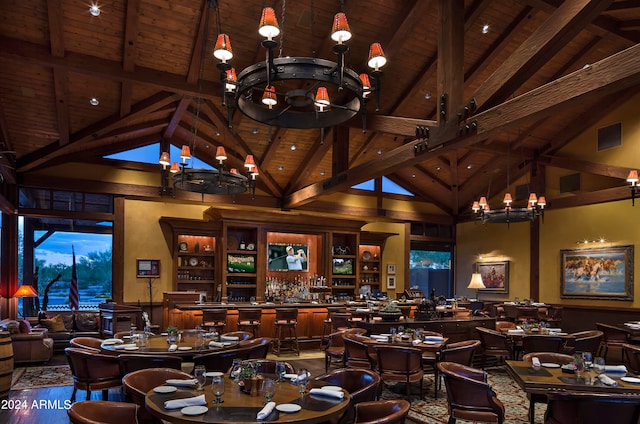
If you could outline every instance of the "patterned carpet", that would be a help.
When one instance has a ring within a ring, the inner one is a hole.
[[[503,368],[486,369],[489,374],[488,379],[498,397],[505,406],[505,424],[528,424],[528,410],[529,402],[524,392],[509,376]],[[438,399],[434,399],[433,375],[426,375],[424,381],[425,396],[423,400],[419,400],[417,395],[412,397],[412,403],[408,418],[415,423],[426,424],[437,424],[446,423],[449,417],[447,407],[446,392],[443,384]],[[543,423],[546,405],[537,403],[535,421],[537,423]],[[405,398],[402,394],[397,394],[385,387],[382,396],[385,399]],[[457,420],[457,423],[466,423],[462,420]]]
[[[39,366],[24,368],[16,368],[13,373],[11,390],[18,390],[60,386],[68,386],[73,385],[73,378],[70,369],[68,365],[62,365],[60,366],[47,366],[45,367]]]

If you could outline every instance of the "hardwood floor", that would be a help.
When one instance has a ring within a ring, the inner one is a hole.
[[[40,388],[22,390],[11,390],[8,399],[0,399],[0,423],[17,424],[34,424],[38,423],[57,424],[71,423],[67,415],[67,408],[70,404],[71,395],[73,390],[73,386],[64,386],[60,387]],[[295,369],[307,368],[314,377],[324,373],[324,356],[316,350],[315,354],[308,352],[303,352],[301,357],[284,355],[279,358],[291,363]],[[120,388],[109,389],[109,401],[124,401],[125,399]],[[58,365],[66,363],[64,356],[55,355],[48,365]],[[102,395],[100,390],[91,393],[91,400],[100,400]],[[85,400],[86,391],[78,391],[76,397],[77,401]],[[269,358],[277,358],[270,355]]]

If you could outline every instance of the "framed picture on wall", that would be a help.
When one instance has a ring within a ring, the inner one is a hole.
[[[477,290],[498,293],[509,293],[509,261],[497,261],[495,262],[480,262],[475,264],[475,268],[481,275],[485,288]]]
[[[159,278],[160,274],[160,260],[156,259],[137,259],[137,278]]]
[[[598,248],[574,249],[561,249],[561,281],[560,293],[562,298],[606,299],[617,300],[633,300],[633,291],[634,245]]]
[[[387,274],[395,274],[396,272],[396,265],[392,263],[388,263],[390,264],[387,264]]]
[[[387,289],[395,289],[396,287],[396,276],[387,276]]]
[[[267,250],[268,258],[267,271],[297,271],[308,272],[309,268],[309,246],[305,244],[283,243],[268,243]]]

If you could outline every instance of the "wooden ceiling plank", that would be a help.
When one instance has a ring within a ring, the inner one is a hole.
[[[141,0],[127,0],[123,49],[124,50],[122,67],[124,71],[130,72],[134,72],[138,50],[139,17]],[[131,112],[132,93],[133,87],[131,81],[125,81],[121,83],[120,108],[120,116],[125,116]]]
[[[472,97],[476,99],[479,111],[493,106],[507,98],[568,42],[610,4],[614,0],[575,0],[570,2],[565,2],[523,43],[512,54],[476,91]]]
[[[464,15],[464,0],[439,0],[439,31],[438,38],[437,83],[439,96],[447,95],[446,110],[440,110],[442,102],[438,102],[439,108],[439,121],[456,119],[453,112],[462,109],[463,105],[464,73],[464,21],[459,17]]]
[[[450,215],[452,211],[450,207],[446,202],[443,202],[436,198],[433,193],[428,192],[417,186],[416,184],[409,181],[401,176],[397,174],[391,174],[386,176],[388,178],[405,189],[411,192],[419,198],[420,200],[432,203]],[[447,186],[447,192],[450,192],[449,188]]]
[[[580,172],[587,173],[609,177],[617,178],[625,180],[629,172],[629,168],[609,164],[599,163],[570,158],[548,155],[542,155],[539,159],[540,163],[546,165]]]
[[[181,120],[186,110],[191,102],[191,99],[183,98],[178,104],[175,111],[172,115],[166,129],[163,134],[163,139],[170,139],[172,138],[176,128]]]
[[[332,145],[329,141],[334,138],[333,137],[334,126],[327,131],[325,130],[324,139],[312,145],[294,173],[290,181],[284,189],[284,193],[289,193],[295,189],[299,189],[302,184],[307,180],[315,169],[307,164],[317,163],[325,156]]]
[[[60,145],[65,146],[69,141],[70,134],[69,111],[67,102],[68,96],[68,89],[67,72],[57,69],[53,69],[54,88],[55,98],[55,106],[57,118],[58,130]],[[64,57],[65,53],[63,30],[63,9],[61,0],[53,0],[47,2],[47,6],[49,27],[49,33],[51,49],[51,54],[56,57]]]

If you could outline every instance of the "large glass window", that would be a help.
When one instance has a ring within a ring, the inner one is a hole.
[[[409,269],[410,271],[410,287],[420,289],[428,297],[433,289],[435,292],[435,296],[444,296],[448,298],[452,296],[452,286],[451,263],[452,252],[450,244],[430,243],[418,241],[412,241],[411,244]]]

